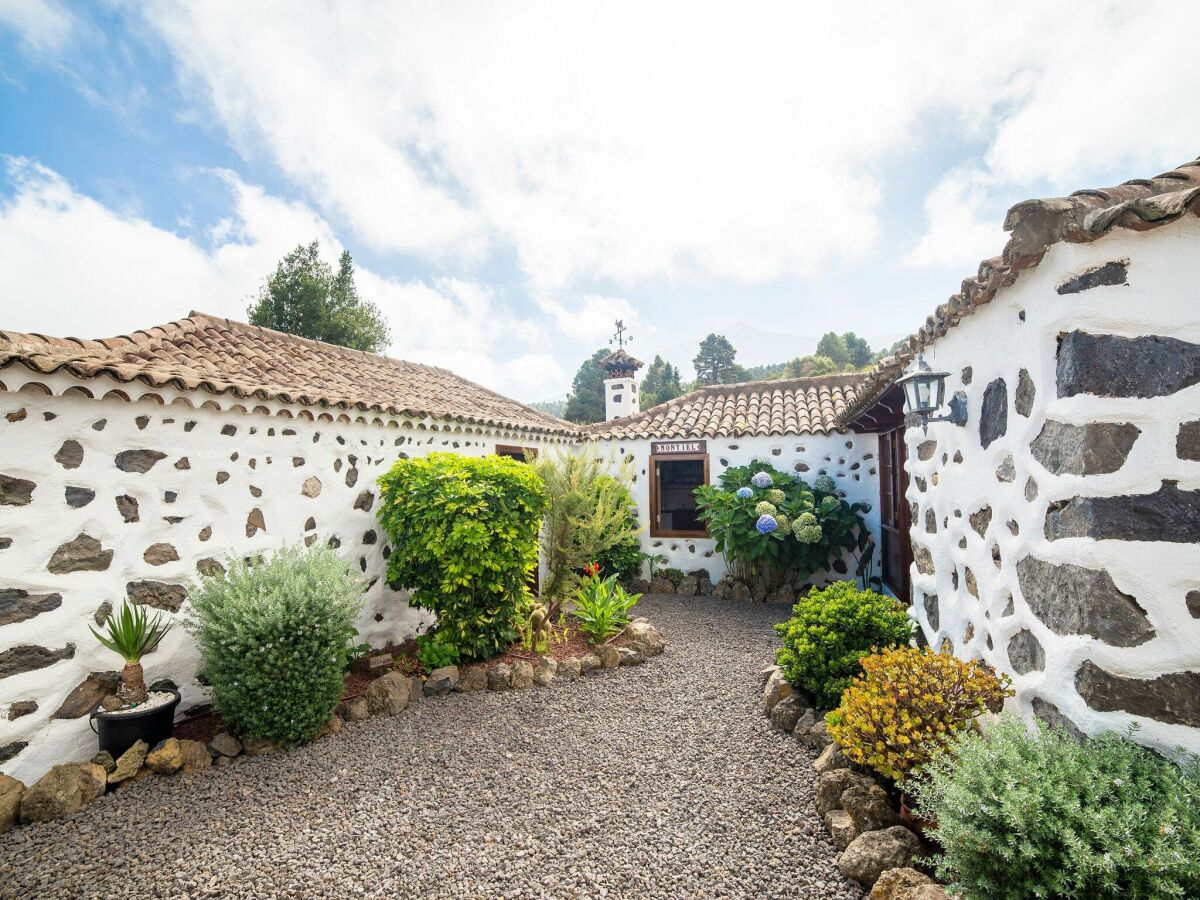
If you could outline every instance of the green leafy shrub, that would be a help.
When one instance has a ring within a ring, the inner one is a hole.
[[[574,614],[578,621],[578,626],[592,644],[598,644],[620,633],[627,626],[629,610],[638,602],[642,594],[628,594],[617,582],[617,575],[602,579],[594,575],[585,580],[576,594]]]
[[[599,565],[601,573],[606,576],[615,575],[623,582],[641,575],[645,562],[650,559],[650,555],[644,552],[638,534],[640,527],[636,509],[631,505],[627,519],[627,525],[631,532],[628,537],[596,555],[595,560]]]
[[[440,630],[434,630],[421,635],[417,639],[417,656],[427,673],[439,668],[455,664],[460,660],[460,654],[458,649]]]
[[[875,546],[862,515],[870,506],[864,503],[849,504],[839,496],[834,480],[824,474],[809,484],[799,477],[779,471],[766,462],[754,461],[750,465],[725,469],[716,485],[704,485],[695,490],[700,515],[721,552],[734,579],[748,583],[762,579],[769,590],[783,585],[800,586],[816,572],[827,570],[846,550],[857,558],[856,573],[866,584]]]
[[[657,576],[665,579],[671,582],[673,586],[677,589],[686,575],[682,570],[674,567],[667,567],[657,571]]]
[[[536,469],[546,488],[548,503],[543,539],[548,576],[540,594],[550,619],[557,618],[562,602],[571,595],[579,583],[586,565],[597,561],[607,573],[605,554],[623,546],[628,557],[637,542],[639,527],[635,506],[628,486],[632,479],[633,459],[628,456],[616,467],[589,451],[583,453],[546,455],[537,464]]]
[[[240,735],[264,738],[289,747],[308,739],[331,716],[343,690],[344,674],[364,584],[332,549],[320,543],[309,550],[287,546],[267,558],[227,560],[227,572],[201,577],[189,596],[194,611],[185,625],[196,637],[217,708],[225,722]]]
[[[1170,761],[1112,732],[1079,743],[1040,724],[1033,734],[1018,719],[1006,718],[982,734],[965,732],[924,768],[924,777],[911,786],[921,815],[938,821],[937,839],[946,852],[936,860],[938,875],[967,900],[1024,900],[1028,898],[1200,898],[1200,772],[1194,759]]]
[[[401,460],[380,478],[379,520],[391,538],[393,549],[388,561],[389,583],[412,591],[411,603],[436,612],[440,638],[456,647],[464,661],[486,659],[507,648],[517,637],[517,620],[530,598],[528,582],[538,560],[538,534],[547,499],[541,480],[533,468],[523,462],[496,456],[474,458],[435,452],[427,457]]]
[[[792,685],[810,695],[820,708],[837,707],[844,690],[861,670],[860,659],[874,649],[907,644],[912,636],[912,623],[902,605],[894,599],[871,590],[860,590],[851,582],[842,581],[821,590],[814,590],[794,605],[791,619],[774,627],[783,638],[783,647],[777,651],[777,661],[784,669],[785,676]]]
[[[862,672],[843,693],[839,707],[826,715],[830,735],[852,761],[869,766],[886,778],[900,783],[916,772],[939,749],[961,730],[976,727],[976,718],[987,709],[997,713],[1011,692],[1007,676],[997,676],[991,667],[977,660],[963,661],[948,653],[902,646],[863,656],[860,661]]]

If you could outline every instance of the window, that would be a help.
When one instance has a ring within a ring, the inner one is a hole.
[[[707,537],[707,531],[698,514],[694,489],[708,483],[708,455],[650,456],[650,495],[651,511],[650,536]]]
[[[881,529],[882,545],[881,549],[883,581],[897,597],[906,602],[910,601],[909,567],[912,560],[912,551],[909,532],[911,526],[909,509],[905,496],[908,484],[905,470],[906,452],[904,427],[879,433]]]
[[[495,448],[495,455],[515,459],[519,461],[527,461],[531,462],[537,459],[538,453],[537,448],[527,448],[516,446],[498,444]]]

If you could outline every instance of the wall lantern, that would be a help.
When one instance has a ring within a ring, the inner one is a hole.
[[[961,391],[955,393],[949,403],[949,414],[938,417],[931,416],[945,403],[945,385],[949,373],[932,371],[922,355],[918,355],[916,371],[897,380],[904,393],[906,412],[920,416],[923,433],[927,431],[928,422],[948,422],[962,427],[966,425],[968,418],[966,393]]]

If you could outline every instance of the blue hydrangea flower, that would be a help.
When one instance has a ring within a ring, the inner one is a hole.
[[[773,483],[772,475],[764,471],[760,471],[751,477],[751,483],[756,487],[763,489],[771,487]]]
[[[778,523],[772,515],[764,514],[757,519],[756,528],[760,533],[765,535],[775,531],[778,527]]]
[[[749,487],[744,486],[740,488],[735,492],[737,497],[744,499],[748,499],[753,496],[753,490]]]

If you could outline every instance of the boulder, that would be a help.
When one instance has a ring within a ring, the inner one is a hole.
[[[837,769],[823,774],[819,777],[814,792],[814,804],[818,814],[823,819],[826,814],[832,810],[841,808],[841,798],[843,793],[852,786],[868,784],[872,782],[869,777],[848,769]]]
[[[620,654],[617,648],[610,644],[601,644],[595,648],[594,652],[600,661],[600,665],[606,669],[611,669],[616,668],[620,665],[621,659]]]
[[[655,577],[650,582],[648,586],[648,593],[655,594],[676,594],[675,584],[668,579],[661,577]]]
[[[235,737],[227,732],[222,732],[215,736],[207,745],[211,756],[237,757],[242,751],[242,743]]]
[[[512,665],[511,685],[513,689],[527,689],[533,686],[534,679],[534,668],[532,664],[524,660],[519,660]]]
[[[759,684],[760,688],[765,688],[772,675],[777,672],[782,673],[783,670],[781,666],[777,665],[770,665],[759,672]]]
[[[425,697],[424,690],[425,678],[418,676],[411,676],[409,683],[409,705],[414,704]]]
[[[566,680],[574,680],[579,678],[582,673],[581,658],[569,657],[558,662],[558,678]]]
[[[211,765],[212,759],[205,744],[198,741],[184,739],[179,741],[181,761],[181,771],[188,774],[209,768]]]
[[[313,735],[312,740],[315,741],[330,735],[339,733],[342,728],[342,721],[335,712],[325,723],[321,725]]]
[[[681,595],[688,596],[696,596],[699,592],[699,582],[697,578],[693,576],[685,576],[680,582],[676,592]]]
[[[146,756],[144,761],[146,766],[158,774],[171,774],[179,771],[183,763],[182,753],[179,740],[172,737],[159,742]]]
[[[263,755],[274,752],[278,749],[277,745],[267,739],[254,737],[246,737],[243,741],[243,750],[246,756],[256,756]]]
[[[639,620],[630,623],[626,629],[626,633],[632,640],[642,644],[647,655],[657,655],[662,653],[665,647],[665,643],[656,627],[644,620]]]
[[[822,751],[832,743],[832,739],[828,733],[826,724],[823,719],[810,725],[805,724],[803,716],[794,731],[797,742],[803,747],[818,753]]]
[[[74,719],[87,715],[99,707],[106,696],[115,693],[120,685],[120,673],[115,671],[91,672],[85,680],[76,686],[52,715],[51,719]]]
[[[365,697],[360,696],[341,702],[338,706],[338,711],[344,721],[351,722],[356,722],[365,720],[370,714],[368,704]]]
[[[872,888],[883,873],[891,869],[909,867],[916,856],[921,853],[921,843],[915,834],[903,826],[894,826],[882,830],[865,832],[856,837],[839,857],[837,863],[842,874],[858,882],[866,888]]]
[[[113,769],[108,771],[107,780],[108,785],[114,785],[133,777],[142,767],[147,755],[149,748],[144,740],[138,740],[116,760]]]
[[[636,665],[644,663],[646,659],[646,655],[640,644],[635,644],[630,646],[618,648],[619,657],[621,666]]]
[[[764,714],[769,716],[779,702],[794,693],[794,689],[786,679],[782,669],[770,675],[763,691],[763,708]]]
[[[770,715],[770,720],[773,727],[778,730],[790,734],[795,728],[800,718],[809,708],[801,699],[799,695],[792,693],[781,700],[772,708]]]
[[[897,811],[893,807],[891,799],[886,790],[876,782],[864,783],[849,786],[841,795],[840,802],[843,811],[850,816],[858,833],[876,831],[901,824]]]
[[[861,832],[855,825],[851,816],[845,810],[835,809],[827,813],[824,818],[824,823],[835,847],[839,852],[845,850],[849,845]]]
[[[449,665],[434,669],[428,676],[423,687],[424,696],[445,696],[454,690],[459,680],[459,668],[455,665]]]
[[[116,767],[116,762],[108,751],[99,751],[93,757],[90,762],[103,768],[106,772],[111,774]]]
[[[855,765],[844,753],[836,742],[831,741],[822,751],[813,764],[813,768],[819,773],[824,773],[838,769],[846,769],[851,768]]]
[[[487,686],[490,691],[499,691],[508,690],[513,687],[513,671],[512,667],[505,663],[500,663],[487,670]]]
[[[23,795],[26,789],[23,783],[16,779],[0,773],[0,834],[11,829],[19,822],[21,801]]]
[[[586,675],[602,666],[600,658],[595,653],[589,653],[579,658],[580,664],[581,675]]]
[[[455,691],[466,693],[486,690],[488,686],[488,673],[482,666],[474,665],[460,669],[458,681],[455,686]]]
[[[552,658],[543,656],[538,660],[534,673],[534,683],[540,686],[548,686],[554,681],[558,674],[559,668],[558,662]]]
[[[102,767],[91,763],[56,765],[22,794],[20,802],[20,818],[23,823],[52,821],[81,809],[104,793],[107,781],[107,774]]]
[[[398,715],[408,706],[412,690],[409,677],[394,671],[386,674],[372,682],[365,693],[370,715]]]
[[[903,867],[885,870],[876,882],[869,896],[869,900],[946,900],[947,896],[943,888],[926,875],[910,867]]]
[[[796,593],[794,589],[786,585],[782,585],[767,595],[766,600],[769,604],[791,606],[795,604],[796,600]]]
[[[748,602],[754,599],[750,587],[744,583],[735,581],[731,583],[726,595],[728,599],[740,602]]]

